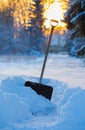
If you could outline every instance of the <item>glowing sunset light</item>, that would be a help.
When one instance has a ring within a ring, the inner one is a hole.
[[[8,0],[3,0],[4,2],[8,2]]]
[[[60,33],[60,31],[64,31],[66,30],[66,26],[67,26],[65,22],[64,24],[64,14],[66,11],[68,7],[68,3],[67,0],[44,0],[42,1],[40,0],[41,3],[41,5],[39,5],[37,5],[41,12],[40,19],[44,20],[39,24],[43,24],[39,26],[42,26],[43,32],[48,35],[49,34],[50,26],[51,28],[50,21],[53,20],[57,20],[58,22],[58,26],[56,26],[54,33]],[[31,23],[30,24],[31,17],[37,16],[36,13],[37,12],[38,14],[38,11],[32,11],[37,8],[35,8],[34,0],[14,0],[14,2],[11,0],[0,0],[0,11],[4,12],[4,9],[8,11],[7,13],[5,12],[8,16],[11,11],[13,18],[14,22],[14,27],[16,24],[16,28],[24,26],[27,27],[29,27]],[[9,12],[8,8],[9,10],[10,8],[10,11],[10,12]],[[36,0],[35,0],[36,2],[38,1]],[[38,15],[39,16],[40,12]],[[37,21],[36,24],[38,23]],[[42,9],[41,6],[42,5]]]
[[[63,11],[59,3],[57,2],[53,2],[55,3],[51,4],[49,8],[47,9],[49,10],[46,10],[44,15],[46,19],[45,24],[46,28],[49,28],[50,26],[50,20],[53,19],[59,21],[60,24],[60,22],[63,18]]]

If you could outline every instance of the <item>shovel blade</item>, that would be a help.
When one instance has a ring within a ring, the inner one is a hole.
[[[26,87],[30,87],[39,95],[41,95],[50,100],[51,100],[53,89],[51,86],[37,83],[29,81],[26,81],[25,84]]]

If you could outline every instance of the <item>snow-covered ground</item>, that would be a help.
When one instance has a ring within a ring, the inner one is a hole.
[[[33,56],[0,56],[0,110],[0,130],[85,130],[85,76],[85,59],[81,58],[83,59],[67,56],[69,55],[61,55],[49,54],[49,55],[45,71],[43,80],[43,84],[47,84],[52,86],[53,87],[53,91],[52,100],[50,101],[41,96],[36,94],[33,90],[24,86],[25,81],[30,80],[38,83],[40,74],[42,67],[43,60],[43,56],[31,55]]]

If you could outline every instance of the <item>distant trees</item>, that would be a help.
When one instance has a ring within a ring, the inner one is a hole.
[[[0,49],[1,51],[4,47],[6,50],[5,49],[5,53],[7,49],[7,51],[9,54],[9,50],[12,50],[12,52],[16,52],[20,51],[21,53],[25,51],[26,52],[30,52],[32,48],[33,49],[37,51],[45,51],[45,44],[44,23],[44,19],[43,14],[44,16],[44,10],[47,10],[52,3],[56,1],[54,0],[13,0],[0,0],[0,29],[1,30],[3,30],[3,34],[0,30],[0,32]],[[62,0],[58,0],[59,3],[60,1],[64,5],[66,4],[68,0],[64,0],[63,3]],[[63,7],[66,8],[66,6]]]
[[[45,49],[45,37],[43,32],[44,24],[44,19],[43,15],[44,9],[43,4],[43,0],[29,0],[31,1],[23,0],[17,0],[11,1],[13,0],[9,0],[5,1],[3,0],[1,1],[0,2],[0,30],[3,30],[3,33],[0,32],[0,50],[2,50],[2,53],[4,48],[6,53],[6,50],[8,53],[11,52],[7,50],[12,50],[12,52],[16,52],[21,51],[22,53],[22,51],[27,53],[27,51],[29,52],[33,49],[37,51],[44,51]]]
[[[5,3],[3,0],[0,4],[1,5],[0,8],[0,53],[4,53],[3,52],[4,49],[5,53],[9,53],[10,50],[8,49],[11,48],[12,39],[14,34],[13,29],[13,18],[14,20],[13,15],[14,10],[13,3],[11,4],[9,0],[8,3]]]
[[[43,32],[44,24],[44,19],[43,15],[44,13],[43,0],[33,0],[33,2],[31,6],[31,10],[30,8],[31,12],[30,19],[29,25],[30,24],[28,29],[29,33],[29,36],[31,44],[35,47],[35,50],[42,51],[46,50],[45,49],[44,47],[45,43],[45,37]]]
[[[4,1],[6,0],[0,0],[0,54],[15,54],[19,53],[24,54],[28,54],[31,50],[31,45],[29,45],[30,41],[29,43],[29,35],[26,35],[26,33],[25,26],[26,28],[29,20],[29,1],[25,0],[10,0]]]
[[[0,7],[0,23],[6,24],[9,25],[13,25],[13,15],[14,9],[13,2],[12,4],[9,0],[7,4],[3,4],[1,3],[3,6]]]

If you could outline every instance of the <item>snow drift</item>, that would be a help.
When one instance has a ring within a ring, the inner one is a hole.
[[[9,77],[3,80],[2,81],[0,85],[0,130],[4,130],[8,128],[10,130],[27,130],[39,130],[63,130],[80,130],[80,129],[84,130],[85,128],[85,99],[84,101],[85,95],[85,90],[83,90],[79,88],[69,88],[66,83],[61,82],[56,80],[46,79],[45,78],[43,82],[46,84],[50,84],[54,89],[52,97],[52,100],[50,101],[41,96],[36,94],[31,88],[28,88],[24,87],[24,84],[26,77],[21,77],[17,76],[19,77]],[[27,79],[36,81],[37,83],[38,79],[39,78],[27,77]]]

